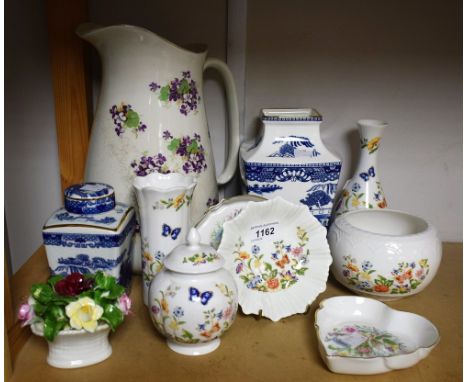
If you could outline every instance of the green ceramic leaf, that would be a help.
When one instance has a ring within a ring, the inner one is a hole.
[[[49,341],[53,341],[60,330],[61,330],[65,327],[66,323],[67,322],[59,322],[55,320],[48,317],[46,317],[44,321],[44,337]]]
[[[138,113],[132,110],[129,110],[126,115],[126,119],[125,124],[127,127],[133,128],[137,128],[139,124],[140,120]]]
[[[45,305],[38,302],[36,302],[33,306],[34,312],[36,315],[37,316],[41,316],[45,313],[48,308],[48,305]]]
[[[68,322],[68,319],[63,308],[60,307],[55,305],[51,305],[47,310],[46,314],[46,318],[48,318],[54,321],[61,322]]]
[[[64,276],[60,275],[56,275],[49,278],[48,283],[51,287],[54,287],[56,283],[64,278]]]
[[[109,290],[116,284],[116,281],[114,277],[106,275],[101,271],[100,271],[96,273],[95,279],[96,287],[100,289],[104,289]]]
[[[122,312],[119,308],[112,304],[109,304],[104,306],[104,311],[102,316],[101,319],[108,323],[112,330],[113,331],[122,323],[124,318]]]
[[[41,303],[48,303],[52,298],[54,294],[53,288],[48,284],[33,284],[31,288],[31,294],[35,300],[36,300]]]
[[[160,93],[159,98],[161,101],[168,101],[169,99],[170,90],[170,86],[168,84],[160,89]]]

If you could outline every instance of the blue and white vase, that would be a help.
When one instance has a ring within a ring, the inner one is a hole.
[[[126,287],[130,286],[132,271],[132,240],[135,229],[135,213],[134,208],[122,203],[116,203],[114,190],[110,185],[99,183],[84,183],[71,186],[64,191],[64,207],[58,210],[48,219],[43,228],[43,238],[50,270],[53,275],[67,275],[74,272],[79,272],[83,274],[102,271],[117,278],[120,284]]]
[[[313,215],[326,227],[328,226],[341,169],[341,160],[326,148],[320,138],[320,125],[323,117],[314,109],[262,109],[263,133],[255,140],[242,143],[240,151],[241,174],[249,194],[255,194],[267,198],[272,198],[280,196],[296,204],[305,204]]]

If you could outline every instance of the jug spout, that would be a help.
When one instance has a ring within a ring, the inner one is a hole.
[[[83,23],[78,26],[75,33],[81,38],[89,42],[102,54],[102,47],[111,46],[115,49],[128,46],[146,46],[151,49],[167,49],[175,54],[179,54],[185,56],[199,56],[204,60],[206,53],[206,46],[195,51],[184,49],[171,42],[144,28],[126,24],[105,26],[93,23]]]

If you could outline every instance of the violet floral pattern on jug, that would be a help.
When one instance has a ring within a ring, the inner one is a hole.
[[[343,258],[343,275],[351,285],[355,286],[360,290],[367,292],[374,292],[392,294],[406,294],[419,287],[429,273],[430,268],[428,259],[422,259],[417,262],[400,262],[391,272],[390,276],[376,275],[373,264],[369,261],[363,261],[360,266],[355,259],[348,255]]]
[[[366,325],[351,324],[345,326],[333,329],[325,338],[325,343],[330,351],[330,355],[349,357],[355,357],[364,358],[394,356],[398,354],[407,353],[406,346],[401,342],[399,338],[388,332]]]
[[[248,288],[264,292],[274,292],[286,289],[293,285],[298,281],[300,276],[303,276],[308,269],[306,266],[309,260],[310,250],[304,248],[309,240],[307,233],[303,228],[297,226],[297,245],[285,244],[283,240],[274,242],[275,252],[270,254],[264,254],[258,245],[253,245],[250,252],[244,249],[244,241],[239,237],[234,253],[236,256],[236,267],[235,272]]]
[[[162,85],[152,82],[149,85],[149,90],[158,94],[159,100],[168,104],[172,102],[176,103],[178,105],[180,113],[187,117],[190,112],[197,113],[198,105],[201,100],[197,87],[196,82],[192,79],[190,70],[182,71],[182,78],[177,77],[172,80],[167,85]]]
[[[186,135],[179,137],[175,137],[167,130],[163,132],[163,139],[167,144],[165,153],[158,153],[150,157],[146,151],[138,160],[132,161],[130,165],[137,176],[146,176],[151,173],[157,172],[162,173],[179,172],[199,174],[207,169],[206,156],[205,149],[201,143],[201,136],[196,133],[192,136]]]
[[[115,128],[115,132],[119,137],[123,135],[126,130],[131,131],[137,136],[139,132],[143,132],[147,129],[147,125],[142,122],[139,114],[134,110],[130,104],[126,104],[122,102],[118,106],[114,105],[110,108],[109,112],[111,115]]]

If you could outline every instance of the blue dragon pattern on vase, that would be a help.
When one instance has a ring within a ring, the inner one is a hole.
[[[304,156],[315,157],[321,155],[314,147],[316,146],[311,142],[309,138],[295,135],[291,135],[289,136],[281,137],[272,142],[273,145],[281,144],[279,150],[267,156],[270,157],[295,158],[300,156]]]
[[[246,180],[250,182],[259,182],[247,187],[249,192],[261,195],[266,192],[273,192],[284,188],[277,183],[295,182],[313,184],[307,190],[304,196],[299,195],[297,201],[307,206],[312,214],[325,226],[327,226],[331,215],[333,202],[341,169],[341,163],[337,162],[332,162],[328,163],[317,163],[306,165],[301,164],[299,165],[292,164],[288,165],[280,164],[258,163],[245,163]]]

